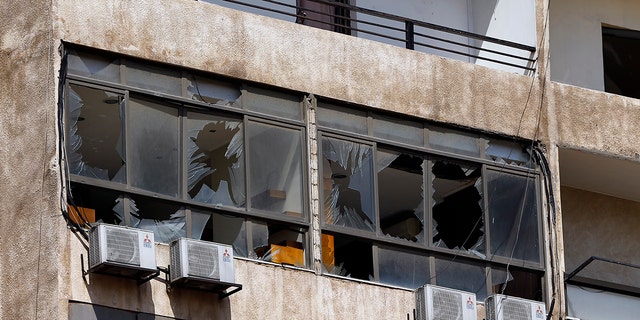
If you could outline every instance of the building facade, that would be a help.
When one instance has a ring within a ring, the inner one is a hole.
[[[1,243],[0,317],[10,319],[130,319],[417,319],[414,290],[427,284],[475,293],[478,319],[485,319],[485,299],[496,293],[543,303],[546,319],[633,319],[640,309],[640,258],[637,254],[640,147],[634,138],[640,129],[640,97],[636,87],[640,6],[626,1],[525,0],[511,1],[396,1],[393,5],[374,1],[184,1],[66,1],[3,2],[0,43],[2,166]],[[89,271],[90,228],[99,223],[132,227],[153,232],[158,276],[145,282]],[[173,263],[169,243],[182,237],[230,245],[234,253],[235,281],[242,289],[220,299],[218,292],[168,286],[165,275]]]

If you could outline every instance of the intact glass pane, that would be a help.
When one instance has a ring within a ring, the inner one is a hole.
[[[487,192],[489,216],[490,250],[491,254],[540,264],[540,242],[538,230],[539,226],[538,219],[538,207],[536,197],[535,179],[497,171],[488,171],[486,176],[488,188]]]
[[[358,110],[345,108],[325,103],[319,102],[318,105],[317,118],[318,126],[341,130],[349,132],[362,134],[365,135],[368,133],[367,124],[367,113]]]
[[[240,106],[234,102],[240,97],[241,93],[237,85],[234,84],[194,75],[189,76],[189,83],[187,89],[191,99],[218,105],[227,106]]]
[[[120,83],[120,60],[106,55],[102,55],[73,50],[68,50],[67,63],[67,73],[72,74],[116,83]]]
[[[138,188],[171,196],[177,196],[179,188],[179,134],[178,109],[139,99],[131,99],[129,111],[130,119],[128,127],[129,128],[131,169],[131,185]]]
[[[130,199],[129,213],[131,214],[129,226],[154,232],[154,239],[156,242],[167,243],[182,237],[186,237],[186,217],[184,212],[178,204],[160,200],[159,199],[133,195]]]
[[[242,120],[233,118],[189,112],[186,126],[188,131],[187,146],[187,182],[188,197],[197,201],[207,203],[225,206],[244,207],[246,202],[245,183],[244,145]]]
[[[422,147],[424,146],[424,132],[422,124],[420,123],[410,121],[393,119],[377,115],[373,119],[374,136],[385,139]]]
[[[376,226],[374,209],[373,178],[374,171],[373,156],[373,150],[371,146],[353,142],[349,142],[327,137],[322,137],[323,176],[324,212],[324,223],[349,227],[370,231],[374,231]]]
[[[181,71],[164,68],[146,64],[142,64],[132,61],[127,61],[126,85],[179,96],[182,94]]]
[[[482,301],[487,297],[486,278],[486,271],[483,265],[471,262],[464,261],[461,259],[449,258],[447,259],[435,258],[436,285],[465,291],[475,293],[478,301]]]
[[[378,149],[376,156],[378,180],[378,190],[380,221],[380,227],[383,233],[390,236],[405,239],[410,241],[424,243],[424,211],[423,188],[423,158],[408,154],[392,151],[385,151]]]
[[[430,283],[429,257],[386,248],[378,248],[379,274],[380,282],[392,285],[415,289],[426,284]]]
[[[434,149],[458,154],[477,157],[480,156],[480,148],[481,142],[478,137],[471,135],[440,128],[431,128],[429,131],[429,146]]]
[[[485,230],[482,191],[481,166],[473,164],[468,164],[442,159],[434,159],[431,169],[432,175],[432,192],[433,205],[432,209],[433,235],[433,244],[438,247],[466,251],[473,253],[483,258],[485,257]]]
[[[125,183],[125,159],[122,124],[124,101],[123,96],[117,93],[70,84],[68,92],[68,97],[65,105],[66,119],[65,125],[67,132],[67,152],[69,160],[69,173],[98,179]]]
[[[250,182],[251,208],[263,210],[279,214],[284,214],[295,217],[302,217],[304,213],[303,203],[305,196],[305,189],[303,183],[303,169],[302,134],[300,130],[288,129],[250,121],[248,129],[249,142]]]
[[[250,87],[241,95],[242,104],[246,109],[270,115],[282,117],[287,119],[302,120],[302,113],[301,98],[298,96],[275,91],[268,90],[260,88]]]

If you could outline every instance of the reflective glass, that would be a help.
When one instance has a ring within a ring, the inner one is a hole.
[[[368,133],[367,124],[367,113],[362,111],[341,107],[325,103],[318,102],[317,119],[318,126],[341,130],[365,135]]]
[[[256,209],[263,210],[279,214],[284,214],[295,217],[302,217],[304,213],[303,202],[305,195],[303,172],[302,132],[298,130],[290,129],[250,121],[248,130],[249,146],[251,207]]]
[[[179,132],[178,113],[177,109],[139,99],[131,99],[129,109],[130,118],[128,123],[130,152],[131,185],[146,190],[172,196],[178,196],[179,178]]]
[[[112,57],[84,52],[78,52],[74,50],[68,50],[67,73],[102,80],[116,83],[120,83],[120,60]]]
[[[392,285],[415,289],[426,284],[430,283],[429,257],[405,252],[394,249],[378,248],[379,274],[380,282]]]

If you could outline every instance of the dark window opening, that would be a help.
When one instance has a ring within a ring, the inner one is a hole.
[[[326,256],[323,250],[323,267],[328,273],[364,280],[374,280],[373,275],[373,266],[372,243],[358,239],[340,235],[322,233],[323,249],[327,250]]]
[[[457,248],[482,252],[482,247],[484,243],[484,228],[483,211],[481,203],[481,168],[477,166],[459,164],[446,161],[437,161],[433,164],[432,171],[434,176],[433,185],[434,189],[433,194],[434,205],[433,210],[434,231],[433,242],[436,246],[445,247],[451,249]]]
[[[604,76],[605,91],[633,98],[640,98],[640,71],[640,31],[622,29],[607,27],[602,27],[603,58]]]
[[[506,268],[501,268],[497,267],[492,270],[492,293],[496,293],[519,297],[532,300],[542,301],[543,297],[542,284],[542,275],[539,273],[511,267],[507,272]]]
[[[296,22],[301,24],[345,34],[351,34],[351,27],[350,10],[347,8],[321,1],[315,0],[297,0],[297,6],[300,8]],[[334,0],[333,2],[340,4],[348,4],[348,0]]]
[[[119,211],[117,206],[122,206],[123,197],[120,193],[101,188],[87,186],[81,184],[71,183],[71,192],[74,197],[69,199],[69,215],[72,220],[81,225],[88,223],[100,222],[118,225],[124,225],[124,217]]]
[[[305,257],[305,235],[302,229],[275,223],[263,223],[254,221],[251,225],[252,252],[249,253],[250,257],[271,262],[302,267],[306,266]]]
[[[424,240],[423,170],[422,169],[423,161],[421,157],[389,151],[378,150],[377,155],[379,208],[381,229],[384,234],[416,242]]]

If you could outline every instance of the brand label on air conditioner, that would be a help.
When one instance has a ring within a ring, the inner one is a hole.
[[[228,262],[226,263],[232,262],[232,259],[230,254],[227,248],[225,248],[223,254],[223,262]]]

